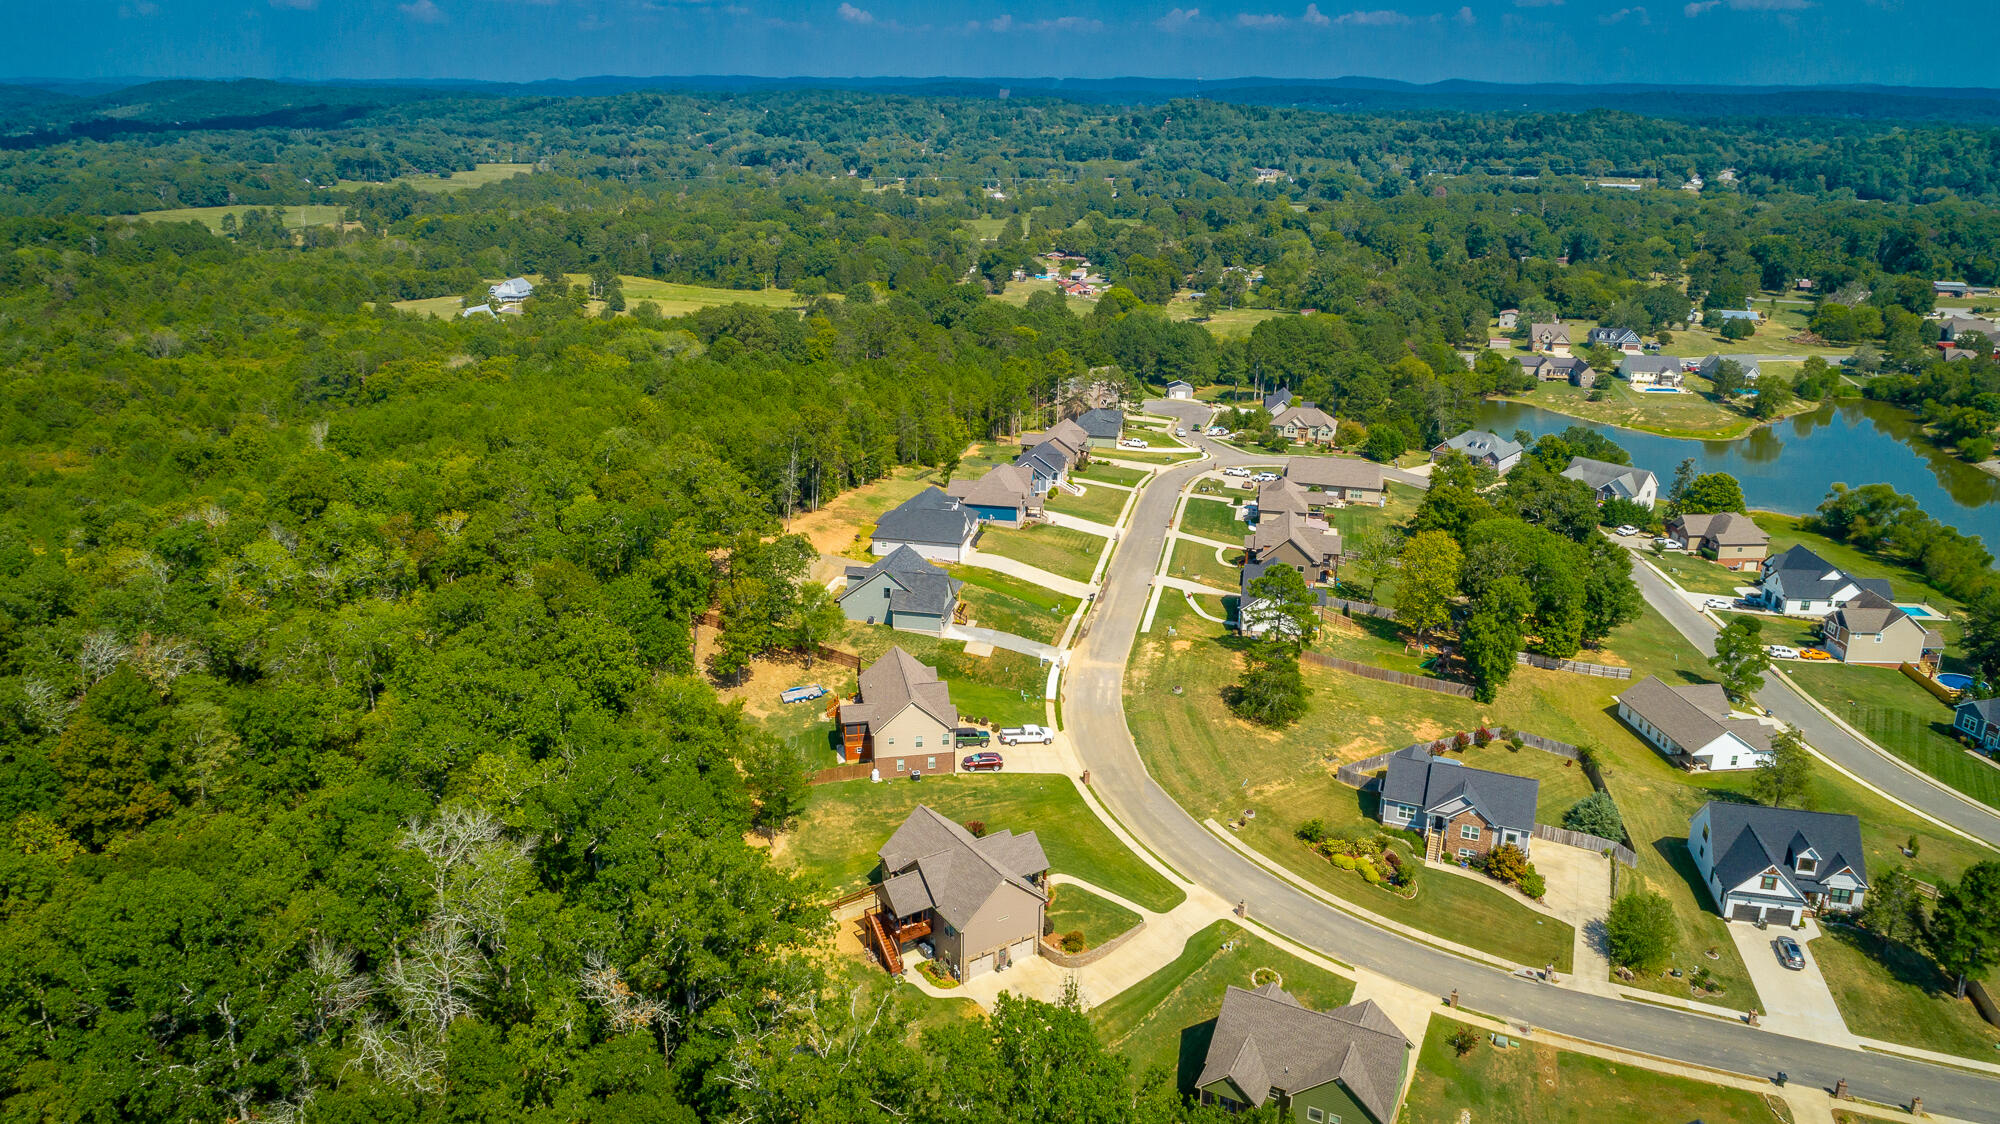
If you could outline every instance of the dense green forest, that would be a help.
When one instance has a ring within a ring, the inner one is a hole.
[[[15,129],[0,168],[0,1050],[5,1115],[38,1119],[1141,1120],[1188,1116],[1165,1074],[1130,1075],[1071,1009],[1013,1003],[983,1022],[911,1036],[907,1012],[858,1006],[818,968],[823,888],[792,881],[749,844],[785,772],[772,746],[716,697],[707,675],[808,634],[819,606],[782,518],[910,464],[952,468],[968,443],[1046,422],[1094,368],[1141,381],[1287,385],[1327,403],[1384,457],[1451,432],[1521,371],[1493,354],[1464,359],[1502,306],[1659,327],[1808,275],[1876,346],[1897,400],[2000,417],[1990,361],[1937,362],[1929,277],[2000,278],[1991,130],[1658,121],[1614,114],[1390,117],[1179,102],[1141,108],[851,94],[373,97],[305,126],[254,91],[192,83],[135,121],[242,117],[242,124],[79,139]],[[1242,299],[1271,309],[1316,309],[1222,339],[1161,309],[1178,290],[1224,287],[1233,267],[1260,275]],[[613,309],[618,275],[792,293],[795,308],[722,305],[671,319],[640,298]],[[1048,292],[1011,304],[990,294],[1053,249],[1085,254],[1117,284],[1087,312]],[[522,317],[433,319],[394,309],[397,300],[467,294],[514,273],[542,282]],[[1704,194],[1596,191],[1589,176],[1711,169],[1740,170],[1736,188]],[[532,163],[534,173],[450,193],[378,181],[489,161]],[[144,210],[236,203],[259,207],[222,227],[131,219]],[[1583,588],[1609,569],[1548,531],[1522,531]],[[1529,480],[1495,502],[1554,528],[1568,511]],[[712,607],[734,664],[697,667],[692,635]],[[346,221],[291,230],[279,209],[331,202]]]

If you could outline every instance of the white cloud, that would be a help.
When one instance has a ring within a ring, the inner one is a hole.
[[[445,14],[433,0],[412,0],[412,2],[400,4],[399,9],[407,18],[424,23],[439,23],[445,20]]]
[[[1319,11],[1316,3],[1309,3],[1301,18],[1304,23],[1315,26],[1327,26],[1331,22],[1329,18]]]
[[[1533,8],[1557,6],[1562,6],[1566,0],[1513,0],[1515,8]]]
[[[861,25],[871,25],[877,22],[872,12],[858,7],[843,0],[838,9],[838,15],[843,21]]]
[[[1290,21],[1282,15],[1266,13],[1261,14],[1241,13],[1236,18],[1236,24],[1241,27],[1261,29],[1270,29],[1283,26]]]
[[[270,6],[277,9],[304,10],[312,10],[318,7],[318,0],[268,0]]]
[[[1462,6],[1453,17],[1460,24],[1470,26],[1476,23],[1476,17],[1472,10],[1469,6]]]
[[[1184,29],[1201,18],[1200,8],[1191,8],[1185,9],[1176,7],[1154,21],[1154,26],[1159,30],[1171,32]]]
[[[1620,9],[1600,17],[1599,22],[1606,25],[1613,25],[1629,19],[1635,20],[1642,25],[1650,25],[1650,19],[1647,10],[1642,6],[1633,6]]]
[[[1399,11],[1384,9],[1351,11],[1333,18],[1335,24],[1358,26],[1389,26],[1409,23],[1411,18]]]
[[[1101,31],[1105,24],[1100,20],[1087,17],[1065,16],[1033,21],[1018,21],[1009,13],[987,20],[972,20],[965,25],[968,32],[990,32],[997,33],[1016,32],[1039,33],[1054,32],[1077,33],[1093,33]]]
[[[1812,0],[1726,0],[1728,6],[1731,10],[1744,11],[1799,11],[1814,7]]]
[[[1719,6],[1720,0],[1695,0],[1683,6],[1683,14],[1688,18],[1694,18],[1709,10]]]

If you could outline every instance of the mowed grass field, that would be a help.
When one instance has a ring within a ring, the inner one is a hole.
[[[1141,919],[1137,913],[1077,885],[1056,884],[1051,887],[1052,895],[1045,915],[1052,934],[1058,937],[1072,932],[1081,933],[1086,949],[1098,947],[1124,933],[1139,923]]]
[[[428,174],[413,174],[400,176],[386,182],[346,180],[337,181],[332,190],[351,191],[364,187],[379,187],[405,185],[421,191],[434,192],[451,192],[471,189],[533,172],[536,165],[528,163],[480,163],[471,170],[458,170],[443,176]]]
[[[782,289],[740,290],[670,282],[622,274],[620,282],[628,313],[642,300],[654,303],[665,317],[676,317],[706,308],[741,303],[763,308],[794,308],[804,303],[804,298]],[[588,285],[590,279],[584,274],[568,274],[570,283]]]
[[[1825,925],[1823,936],[1808,946],[1811,955],[1817,958],[1830,990],[1851,1031],[1987,1062],[2000,1058],[2000,1029],[1983,1021],[1970,999],[1955,998],[1955,984],[1915,949],[1886,943],[1867,931],[1843,925]]]
[[[1735,1124],[1789,1124],[1789,1113],[1780,1115],[1762,1094],[1667,1074],[1517,1039],[1509,1049],[1495,1047],[1486,1032],[1473,1028],[1479,1041],[1467,1055],[1459,1058],[1448,1040],[1466,1024],[1439,1015],[1432,1018],[1417,1060],[1416,1075],[1399,1119],[1407,1124],[1459,1124],[1468,1119],[1479,1124],[1656,1124],[1697,1120]]]
[[[1251,935],[1233,923],[1220,920],[1190,937],[1177,959],[1088,1012],[1104,1043],[1128,1058],[1138,1073],[1160,1066],[1177,1073],[1179,1087],[1185,1092],[1197,1076],[1223,996],[1230,985],[1253,989],[1252,975],[1261,969],[1276,974],[1282,986],[1305,1006],[1324,1012],[1348,1003],[1355,987],[1347,978],[1302,960]]]
[[[252,210],[283,210],[285,227],[294,229],[332,224],[341,221],[346,210],[341,205],[316,205],[272,206],[240,205],[170,209],[143,212],[134,217],[142,221],[171,223],[198,221],[220,234],[225,215],[234,215],[239,225],[245,213]]]
[[[999,555],[1077,581],[1088,581],[1106,542],[1104,537],[1050,524],[1039,524],[1022,528],[987,527],[980,534],[976,547],[979,551]]]
[[[1087,808],[1070,779],[1057,774],[1002,773],[936,775],[920,781],[851,781],[813,787],[808,808],[787,838],[779,861],[814,878],[835,894],[868,885],[879,864],[877,852],[920,802],[955,822],[983,821],[988,831],[1036,832],[1053,871],[1068,874],[1158,912],[1169,911],[1183,900],[1184,894],[1123,845]]]
[[[1045,697],[1048,670],[1036,658],[1000,648],[985,657],[967,656],[964,642],[894,630],[884,626],[847,621],[843,634],[834,646],[856,653],[869,664],[897,645],[924,664],[936,668],[939,677],[949,684],[954,705],[964,720],[983,719],[996,726],[1043,722],[1046,718]]]
[[[1131,490],[1112,487],[1094,486],[1084,481],[1085,495],[1078,496],[1061,489],[1053,489],[1044,501],[1047,509],[1110,526],[1114,525],[1132,494]]]
[[[456,295],[449,295],[431,298],[422,298],[392,302],[392,307],[400,311],[409,312],[440,319],[450,319],[458,316],[464,306],[463,298]]]
[[[960,600],[971,606],[977,627],[995,629],[1047,643],[1056,643],[1079,602],[1076,598],[1061,595],[1021,578],[980,567],[959,565],[948,568],[950,574],[966,584],[959,591]]]

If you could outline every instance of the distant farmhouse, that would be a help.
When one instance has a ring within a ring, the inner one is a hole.
[[[518,303],[533,295],[534,285],[523,277],[514,277],[489,287],[489,297],[496,304]]]

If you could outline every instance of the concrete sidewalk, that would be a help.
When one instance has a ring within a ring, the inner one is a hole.
[[[1050,661],[1057,659],[1061,655],[1055,645],[1032,640],[1018,635],[993,629],[947,623],[943,628],[942,634],[945,638],[961,640],[970,643],[985,643],[995,647]]]
[[[1116,527],[1046,508],[1042,516],[1052,525],[1072,529],[1107,538],[1114,536],[1118,532]]]
[[[1042,586],[1055,592],[1075,597],[1088,597],[1095,588],[1090,584],[1061,576],[998,554],[982,551],[975,548],[962,559],[962,564],[976,566],[1015,576]]]

